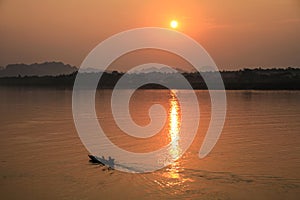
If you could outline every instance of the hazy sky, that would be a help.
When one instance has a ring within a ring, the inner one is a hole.
[[[267,67],[278,66],[300,66],[300,0],[186,0],[181,1],[143,0],[102,0],[0,0],[0,66],[4,66],[10,63],[30,63],[48,61],[60,61],[74,65],[79,66],[89,51],[102,41],[111,35],[128,29],[149,26],[153,26],[169,28],[169,22],[173,19],[177,19],[179,23],[178,30],[196,39],[210,54],[221,69],[231,69],[255,66],[263,66]]]

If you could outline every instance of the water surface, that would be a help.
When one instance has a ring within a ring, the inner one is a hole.
[[[1,123],[0,132],[0,189],[1,199],[118,199],[122,198],[139,199],[151,199],[155,198],[168,199],[176,198],[193,199],[298,199],[300,195],[300,91],[227,91],[228,108],[225,126],[220,139],[211,153],[203,159],[198,159],[198,153],[210,121],[210,99],[207,91],[196,91],[201,112],[201,119],[197,135],[193,143],[186,153],[172,165],[153,173],[139,174],[132,174],[116,171],[109,171],[104,167],[88,163],[87,151],[82,144],[78,136],[73,122],[71,105],[72,91],[40,88],[0,88],[0,119]],[[160,133],[149,139],[135,139],[125,134],[115,125],[109,108],[111,90],[99,90],[96,97],[96,106],[99,122],[106,132],[108,137],[116,144],[125,149],[136,152],[149,152],[171,142],[170,155],[176,160],[181,150],[178,144],[180,136],[180,108],[177,100],[169,90],[139,90],[133,96],[130,104],[131,114],[137,124],[143,125],[149,124],[148,109],[153,103],[158,103],[164,106],[168,114],[167,122]],[[189,93],[193,91],[176,91]]]

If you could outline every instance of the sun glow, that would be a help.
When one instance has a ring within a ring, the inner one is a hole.
[[[176,29],[178,26],[178,22],[176,20],[172,20],[170,23],[170,27],[174,29]]]

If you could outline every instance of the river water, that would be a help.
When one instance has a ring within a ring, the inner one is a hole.
[[[227,114],[224,128],[220,138],[213,150],[207,157],[199,160],[198,153],[209,125],[211,108],[209,95],[207,91],[195,91],[199,101],[199,106],[201,113],[200,125],[195,139],[189,149],[173,164],[162,169],[151,173],[132,174],[115,170],[109,170],[105,167],[88,162],[88,153],[77,134],[72,115],[72,91],[46,88],[8,88],[2,87],[0,91],[0,193],[1,199],[158,199],[300,199],[300,91],[227,91]],[[136,152],[149,152],[169,143],[173,144],[172,156],[176,156],[179,150],[176,142],[180,137],[180,108],[173,91],[165,90],[137,90],[131,99],[130,106],[131,115],[136,123],[142,126],[150,122],[148,110],[152,104],[160,104],[166,108],[167,120],[165,125],[159,133],[153,137],[146,139],[135,139],[123,133],[116,125],[112,116],[110,108],[111,90],[98,90],[96,97],[96,108],[99,122],[105,132],[112,142],[124,149]],[[193,92],[180,90],[175,92]]]

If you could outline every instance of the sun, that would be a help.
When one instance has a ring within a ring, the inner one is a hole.
[[[176,29],[178,26],[178,22],[176,20],[172,20],[170,23],[170,27],[174,29]]]

